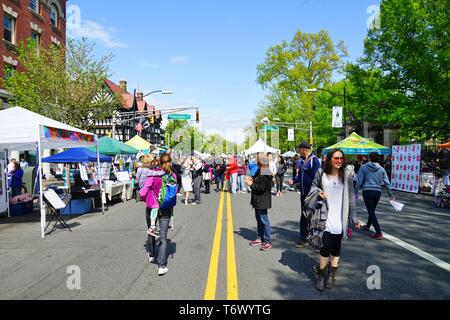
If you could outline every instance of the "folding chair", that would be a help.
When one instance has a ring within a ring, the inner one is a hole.
[[[58,221],[63,227],[63,229],[67,228],[72,232],[71,228],[67,224],[62,217],[60,210],[65,208],[71,199],[71,195],[66,195],[62,198],[52,189],[48,189],[50,190],[45,191],[43,197],[44,201],[51,212],[51,216],[45,230],[46,230],[54,220],[54,224],[51,231],[48,233],[52,233],[56,228]]]

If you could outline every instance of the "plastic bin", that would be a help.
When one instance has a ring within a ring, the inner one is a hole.
[[[10,204],[10,215],[13,216],[19,216],[31,213],[33,212],[33,202],[31,201],[27,202],[21,202],[14,204]]]
[[[88,198],[86,199],[72,199],[62,211],[61,209],[61,214],[66,215],[79,215],[89,213],[92,209],[92,199]]]

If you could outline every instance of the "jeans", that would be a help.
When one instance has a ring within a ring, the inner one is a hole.
[[[261,240],[266,243],[271,243],[271,239],[270,235],[271,229],[270,222],[268,216],[268,210],[259,210],[255,209],[255,215],[257,222],[258,239],[262,239]]]
[[[209,194],[210,192],[210,180],[204,180],[205,190],[205,194]]]
[[[224,184],[224,178],[222,174],[221,176],[219,176],[215,177],[216,187],[216,191],[220,191],[223,190]]]
[[[199,176],[194,179],[194,184],[193,189],[195,198],[195,202],[200,202],[201,198],[201,193],[200,193],[202,181],[202,176]]]
[[[376,231],[376,234],[381,234],[382,232],[375,213],[376,209],[376,208],[381,197],[381,192],[379,191],[367,190],[363,192],[363,196],[364,200],[369,216],[367,224],[367,228],[371,228],[372,223]]]
[[[237,179],[238,185],[238,190],[241,191],[245,191],[244,175],[238,175],[238,181]]]
[[[301,197],[300,201],[301,203],[301,207],[300,226],[300,241],[307,241],[308,235],[308,222],[305,216],[304,215],[304,204],[306,197],[307,196],[302,194]]]
[[[236,193],[237,189],[237,183],[238,173],[235,173],[231,175],[231,191],[234,195]]]
[[[148,235],[148,251],[151,257],[155,257],[157,251],[156,261],[159,267],[167,267],[167,237],[170,218],[163,217],[158,218],[160,231],[160,237],[158,242],[155,237]]]

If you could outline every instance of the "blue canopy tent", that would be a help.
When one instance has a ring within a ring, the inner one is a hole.
[[[41,162],[50,163],[78,163],[93,162],[97,162],[97,153],[89,150],[85,148],[73,148],[49,157],[43,158]],[[104,162],[111,163],[113,158],[104,155],[99,155],[100,162]]]

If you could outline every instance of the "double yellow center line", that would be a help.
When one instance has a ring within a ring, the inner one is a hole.
[[[216,300],[217,278],[219,263],[220,250],[222,230],[224,198],[225,192],[221,192],[219,207],[218,210],[216,227],[213,244],[206,289],[204,297],[205,300]],[[229,193],[227,193],[227,300],[238,300],[238,289],[236,265],[234,240],[232,216],[231,198]]]

